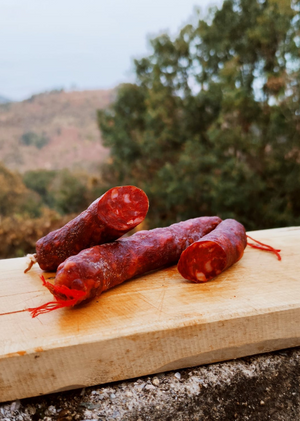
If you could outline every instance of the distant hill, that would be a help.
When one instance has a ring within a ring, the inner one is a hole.
[[[29,99],[21,102],[13,102],[0,104],[0,159],[9,169],[16,170],[22,173],[31,169],[56,169],[68,168],[72,170],[85,170],[91,173],[96,172],[99,165],[108,156],[108,150],[102,146],[101,137],[96,120],[96,110],[105,108],[112,102],[114,95],[114,90],[94,90],[92,91],[72,92],[54,91],[33,96]]]
[[[0,96],[0,104],[5,104],[11,102],[9,99],[1,95]]]

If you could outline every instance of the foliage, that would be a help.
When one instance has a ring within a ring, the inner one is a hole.
[[[90,198],[86,187],[87,179],[83,179],[83,177],[78,177],[74,174],[72,174],[68,169],[59,171],[49,187],[49,193],[53,199],[55,209],[62,214],[69,214],[73,212],[80,213],[84,209],[90,204]]]
[[[23,183],[20,175],[9,170],[0,162],[0,216],[8,216],[15,213],[18,214],[23,213],[23,214],[31,217],[35,217],[39,215],[39,209],[41,205],[41,201],[38,195],[33,192],[30,192]]]
[[[28,146],[32,145],[39,149],[41,149],[49,143],[49,139],[44,133],[42,134],[38,134],[34,132],[25,132],[21,137],[21,143],[27,146]]]
[[[56,171],[52,170],[35,170],[31,171],[27,171],[23,176],[23,181],[27,188],[32,190],[39,194],[42,198],[43,202],[46,206],[53,207],[53,197],[50,195],[49,190],[50,185],[56,175]]]
[[[50,232],[62,226],[70,220],[75,215],[70,215],[62,217],[57,212],[44,208],[39,218],[29,218],[24,215],[15,215],[3,217],[0,216],[0,254],[1,258],[17,257],[21,257],[29,253],[34,253],[35,249],[35,244],[37,240]]]
[[[91,178],[85,173],[76,174],[66,169],[57,171],[51,170],[42,170],[27,171],[23,176],[23,180],[27,188],[36,192],[41,198],[44,205],[58,212],[62,215],[66,215],[72,213],[79,213],[87,207],[97,196],[97,192],[94,188],[98,186],[98,181],[95,177]]]
[[[151,201],[149,216],[153,226],[206,214],[217,214],[223,217],[233,217],[244,223],[247,229],[253,229],[300,224],[300,108],[300,57],[299,53],[300,25],[298,2],[287,0],[225,0],[221,9],[212,9],[207,19],[185,26],[174,40],[165,33],[151,41],[153,53],[148,57],[135,61],[137,83],[120,86],[115,103],[107,111],[99,111],[98,120],[105,144],[111,151],[110,162],[103,168],[102,175],[108,186],[115,184],[136,184],[147,192]]]
[[[34,252],[36,241],[49,232],[60,227],[83,210],[104,191],[101,181],[95,177],[91,177],[86,174],[74,174],[67,170],[57,171],[36,170],[27,172],[23,176],[7,169],[4,165],[0,163],[0,258],[16,257]]]

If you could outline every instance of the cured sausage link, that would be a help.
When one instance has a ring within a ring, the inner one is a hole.
[[[145,193],[139,188],[132,186],[122,186],[112,188],[99,198],[94,201],[87,209],[60,229],[51,232],[37,241],[35,258],[41,268],[46,271],[55,271],[60,264],[70,256],[76,254],[82,250],[98,244],[106,243],[114,240],[120,237],[143,221],[147,213],[149,205],[148,199]]]
[[[244,226],[238,222],[232,219],[226,219],[219,224],[216,229],[198,241],[189,246],[181,255],[178,264],[178,270],[184,278],[197,283],[208,281],[218,275],[238,261],[243,256],[244,250],[247,244],[247,238]]]
[[[165,228],[158,228],[147,231],[140,231],[127,238],[122,238],[112,243],[96,246],[82,251],[76,255],[70,257],[59,266],[54,285],[43,280],[44,284],[56,298],[56,302],[52,302],[35,309],[30,309],[33,316],[58,308],[75,305],[84,300],[92,298],[113,287],[133,277],[167,266],[176,264],[181,254],[188,246],[213,230],[222,220],[217,217],[200,217],[177,223]]]

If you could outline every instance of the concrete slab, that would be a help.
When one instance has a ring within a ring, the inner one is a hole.
[[[263,421],[267,420],[278,421],[300,420],[300,347],[221,363],[181,370],[115,383],[35,398],[26,399],[0,404],[0,421],[81,421],[85,420],[110,421],[146,421],[150,420],[179,421],[233,421],[238,420]]]

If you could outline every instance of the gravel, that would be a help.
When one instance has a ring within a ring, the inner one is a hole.
[[[108,421],[145,421],[149,420],[180,421],[233,421],[237,420],[274,421],[298,421],[300,417],[300,348],[287,350],[226,362],[191,368],[120,382],[92,387],[40,397],[14,401],[0,404],[0,421],[6,421]]]

